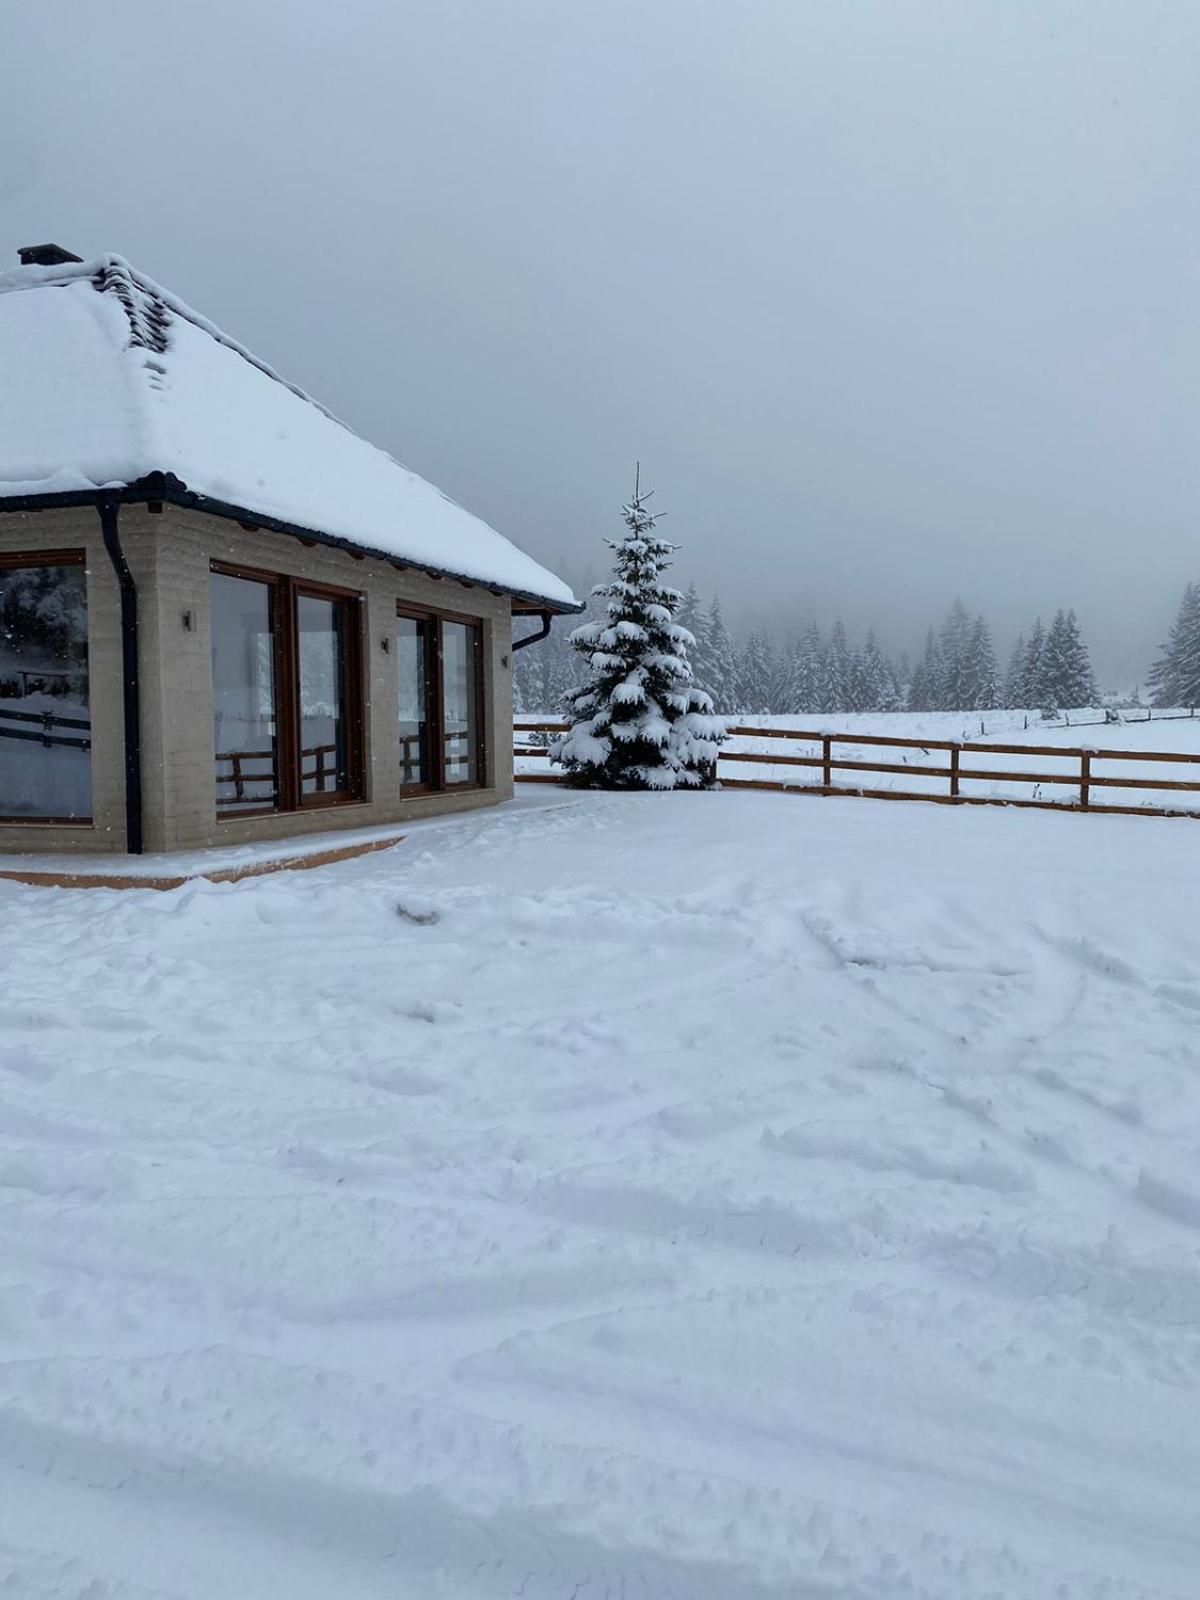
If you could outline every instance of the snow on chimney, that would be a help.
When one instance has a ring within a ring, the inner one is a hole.
[[[19,263],[24,266],[50,266],[81,262],[82,258],[55,244],[49,243],[38,245],[18,248]]]

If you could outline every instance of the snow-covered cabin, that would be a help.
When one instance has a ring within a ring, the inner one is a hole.
[[[174,850],[397,822],[432,812],[498,802],[512,794],[511,679],[514,617],[528,616],[515,646],[544,633],[553,616],[580,609],[568,587],[501,535],[348,428],[221,331],[115,255],[85,262],[54,245],[20,251],[21,266],[0,279],[0,850]]]

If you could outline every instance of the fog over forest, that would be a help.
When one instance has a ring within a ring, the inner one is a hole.
[[[118,0],[100,8],[46,0],[3,8],[0,189],[10,261],[18,245],[52,238],[86,256],[116,250],[211,317],[348,421],[549,563],[579,576],[600,571],[639,457],[683,550],[676,576],[722,598],[735,631],[834,620],[912,654],[955,597],[989,618],[1001,657],[1034,614],[1075,607],[1105,683],[1141,681],[1189,580],[1198,577],[1195,423],[1200,398],[1194,97],[1200,10],[1183,0],[991,5],[676,0],[388,2],[381,0],[206,0],[204,7]]]

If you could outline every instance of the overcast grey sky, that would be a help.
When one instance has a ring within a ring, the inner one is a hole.
[[[86,255],[118,251],[225,327],[362,431],[568,576],[598,564],[639,455],[682,549],[675,576],[721,592],[736,620],[845,616],[908,648],[955,595],[993,618],[1002,649],[1032,612],[1075,604],[1106,676],[1139,678],[1187,579],[1200,576],[1197,505],[1200,5],[1194,0],[178,0],[41,0],[0,8],[0,211],[9,259],[18,245],[52,239]]]

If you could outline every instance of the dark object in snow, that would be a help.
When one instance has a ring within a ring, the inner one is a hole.
[[[401,919],[418,926],[426,926],[434,924],[439,920],[439,915],[435,908],[422,911],[416,911],[412,910],[401,903],[397,903],[396,912]]]

